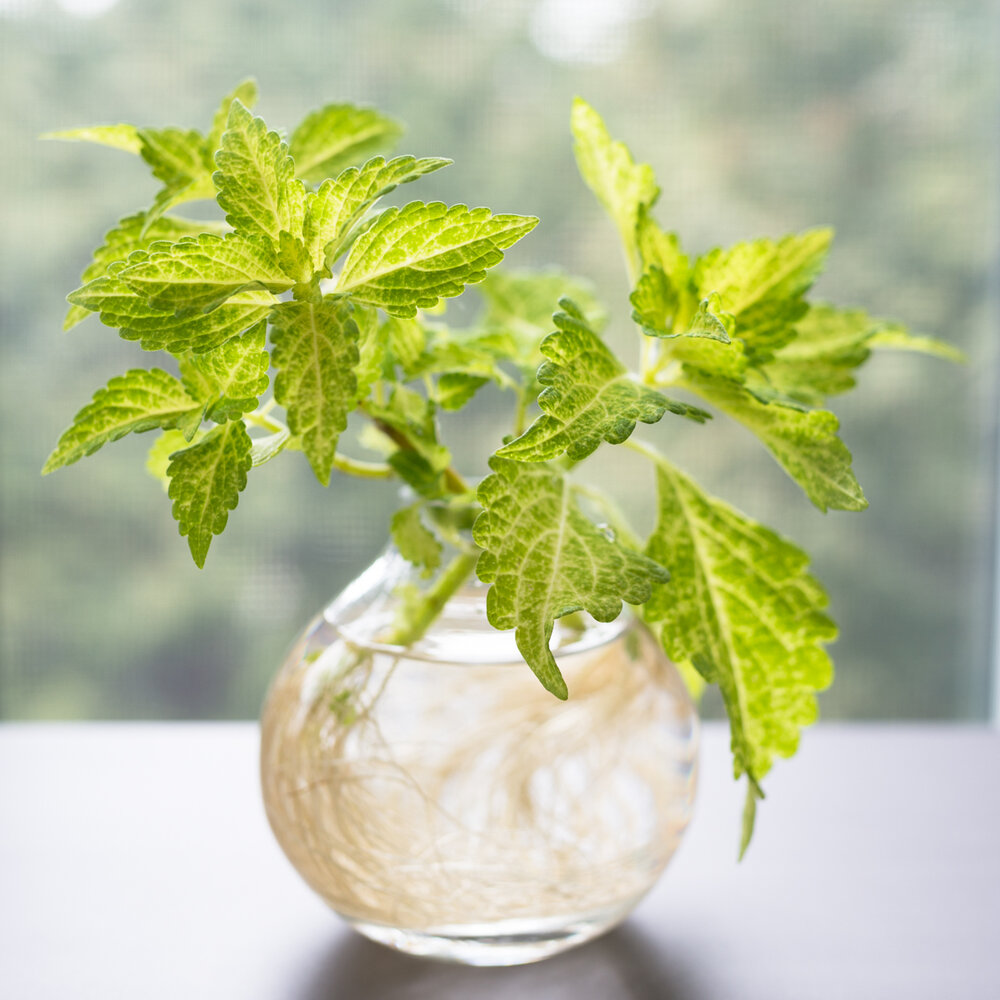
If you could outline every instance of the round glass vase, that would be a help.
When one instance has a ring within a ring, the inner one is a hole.
[[[307,627],[273,682],[262,712],[261,774],[266,813],[282,849],[309,885],[363,935],[406,952],[475,965],[510,965],[538,960],[599,935],[623,920],[664,871],[688,823],[695,789],[698,721],[681,677],[651,635],[628,610],[606,625],[578,613],[558,620],[550,644],[570,692],[564,703],[544,690],[518,653],[512,632],[498,632],[486,621],[486,588],[474,577],[475,551],[453,548],[436,578],[428,582],[392,546]],[[405,644],[398,641],[422,614],[420,636]]]

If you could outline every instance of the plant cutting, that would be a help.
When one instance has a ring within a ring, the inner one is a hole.
[[[160,352],[165,367],[138,367],[112,378],[76,416],[43,467],[49,473],[131,433],[160,430],[146,464],[167,486],[174,518],[200,568],[258,465],[306,459],[323,487],[350,475],[405,486],[409,496],[387,527],[394,544],[308,626],[275,680],[263,715],[262,774],[269,819],[286,853],[310,884],[364,934],[406,950],[487,965],[533,960],[593,936],[621,920],[656,880],[683,834],[693,797],[697,726],[691,699],[716,684],[730,721],[734,776],[747,784],[740,853],[749,845],[764,779],[776,757],[792,756],[833,671],[825,647],[837,634],[805,551],[708,493],[668,458],[670,421],[692,421],[712,436],[721,415],[746,426],[819,509],[863,510],[867,504],[826,399],[854,387],[856,369],[877,349],[908,349],[955,358],[952,347],[872,316],[807,298],[831,245],[830,229],[752,240],[692,257],[653,214],[660,191],[652,169],[611,138],[593,107],[575,100],[570,121],[579,171],[618,231],[632,291],[623,309],[636,327],[635,356],[619,359],[601,334],[608,317],[585,283],[562,274],[491,271],[538,219],[421,200],[381,209],[379,199],[452,161],[383,154],[401,135],[398,124],[374,110],[336,103],[309,114],[285,140],[252,113],[257,88],[248,80],[223,100],[208,132],[114,124],[51,134],[58,138],[99,142],[141,156],[161,185],[149,208],[125,217],[107,235],[69,300],[68,329],[92,312],[145,352]],[[476,485],[456,471],[436,418],[463,409],[490,383],[509,396],[510,424],[490,443],[489,475]],[[612,496],[580,481],[577,467],[599,449],[629,448],[647,462],[658,515],[649,537],[639,537]],[[451,325],[445,305],[471,286],[483,302],[472,324]],[[226,221],[203,221],[176,213],[182,203],[215,199]],[[363,429],[348,447],[341,440],[350,419]]]

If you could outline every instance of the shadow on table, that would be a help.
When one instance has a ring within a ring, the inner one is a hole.
[[[474,968],[440,963],[407,956],[371,942],[356,933],[340,941],[325,955],[318,958],[318,969],[294,1000],[509,1000],[529,998],[547,1000],[700,1000],[703,996],[681,966],[636,928],[626,925],[589,944],[538,964],[507,968]]]

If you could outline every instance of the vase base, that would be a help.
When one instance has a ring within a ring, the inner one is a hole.
[[[519,918],[486,923],[445,926],[429,930],[414,930],[345,917],[358,932],[372,940],[402,952],[441,961],[474,966],[511,966],[536,962],[586,942],[610,930],[624,919],[638,902],[638,898],[584,915],[543,918]]]

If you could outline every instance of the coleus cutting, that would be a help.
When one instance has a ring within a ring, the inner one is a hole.
[[[78,414],[43,466],[48,474],[128,434],[161,429],[146,464],[167,483],[174,516],[199,568],[256,467],[287,451],[301,451],[324,486],[334,473],[404,481],[420,499],[394,516],[391,529],[401,552],[433,580],[434,600],[408,601],[411,619],[397,624],[395,638],[416,639],[471,568],[489,585],[488,618],[498,629],[515,629],[518,648],[543,685],[560,699],[570,695],[548,645],[556,618],[583,610],[607,622],[632,603],[697,693],[705,683],[718,685],[730,720],[735,776],[748,782],[742,849],[749,841],[762,782],[775,757],[794,754],[801,729],[816,719],[816,692],[830,684],[833,668],[824,647],[837,633],[804,551],[704,491],[657,449],[632,437],[637,423],[654,425],[669,415],[705,424],[715,410],[749,427],[819,509],[862,510],[867,504],[825,398],[853,387],[855,370],[877,348],[910,348],[954,359],[955,349],[864,313],[806,300],[832,241],[829,229],[736,244],[692,259],[651,214],[660,192],[652,170],[609,136],[597,111],[578,98],[570,116],[580,172],[615,224],[625,251],[640,349],[636,373],[616,357],[600,334],[606,315],[582,283],[557,274],[487,273],[539,221],[535,218],[419,201],[377,211],[380,197],[452,162],[446,159],[378,156],[400,137],[400,126],[374,110],[335,103],[312,113],[284,140],[251,113],[257,86],[247,80],[223,100],[209,131],[103,126],[52,133],[52,137],[102,143],[142,156],[162,185],[149,209],[128,216],[109,232],[70,298],[67,329],[92,312],[142,349],[172,357],[175,371],[139,367],[111,379]],[[513,395],[513,430],[488,461],[493,472],[473,491],[455,471],[435,420],[439,410],[461,410],[488,381]],[[647,540],[637,538],[609,500],[573,482],[573,465],[605,446],[627,446],[649,460],[658,495],[657,523]],[[449,498],[481,508],[472,531],[479,553],[442,567],[442,546],[424,505]],[[339,451],[338,441],[352,412],[368,420],[385,462],[362,461]],[[442,320],[443,300],[461,294],[475,284],[486,306],[472,328],[452,329]],[[183,202],[215,198],[226,223],[199,221],[170,213]],[[614,528],[590,519],[595,502]]]

